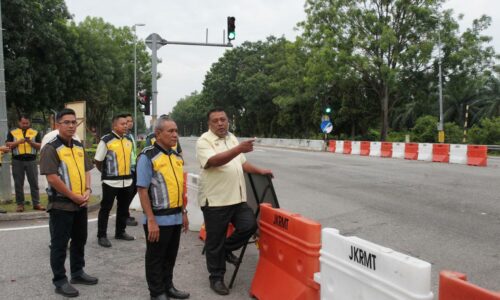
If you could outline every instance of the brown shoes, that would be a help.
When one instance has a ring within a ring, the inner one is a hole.
[[[33,206],[33,210],[44,211],[46,210],[45,207],[39,204]],[[25,208],[24,210],[24,205],[17,205],[16,212],[24,212]]]
[[[35,205],[33,207],[34,210],[44,211],[46,210],[45,207],[39,204]]]

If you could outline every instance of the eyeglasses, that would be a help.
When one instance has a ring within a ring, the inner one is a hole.
[[[63,124],[67,126],[72,125],[76,125],[77,123],[77,121],[76,120],[72,121],[66,120],[65,121],[59,122],[59,124]]]

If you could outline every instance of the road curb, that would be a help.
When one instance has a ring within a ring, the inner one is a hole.
[[[49,214],[47,212],[43,211],[37,211],[37,212],[9,213],[0,214],[0,221],[9,221],[26,220],[43,219],[47,219],[49,218]],[[100,206],[100,203],[96,203],[94,204],[89,206],[88,208],[88,212],[92,212],[98,210]]]

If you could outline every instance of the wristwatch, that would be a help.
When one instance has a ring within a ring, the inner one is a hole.
[[[85,191],[89,190],[90,192],[91,193],[92,193],[92,189],[89,187],[88,186],[85,190]]]
[[[187,209],[183,208],[182,212],[183,214],[187,214],[188,210],[187,212]]]

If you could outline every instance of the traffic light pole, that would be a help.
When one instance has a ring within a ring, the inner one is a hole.
[[[145,41],[147,46],[152,50],[152,107],[153,105],[152,113],[153,125],[157,118],[157,93],[158,95],[157,86],[157,50],[163,46],[168,44],[175,45],[199,46],[220,47],[231,47],[233,46],[230,42],[226,44],[212,43],[183,42],[175,41],[168,41],[162,38],[156,33],[152,33],[147,37]]]
[[[1,4],[0,6],[0,139],[2,143],[6,140],[6,136],[8,129],[6,94],[5,79],[3,43],[3,30],[1,16]],[[0,163],[4,165],[0,169],[0,203],[12,199],[11,189],[10,170],[10,164],[7,159],[7,155],[0,155],[2,160]]]

